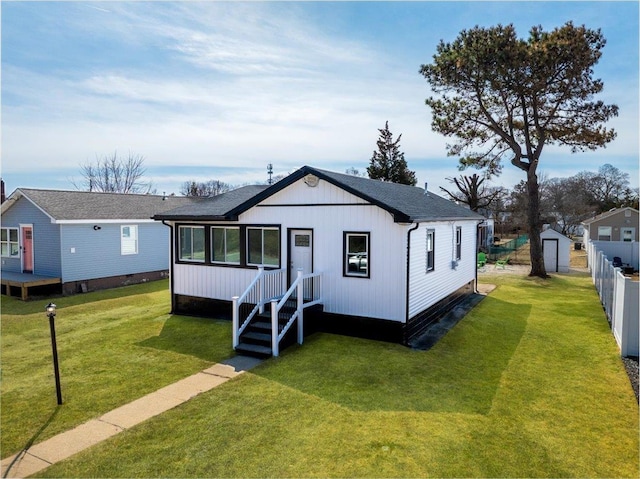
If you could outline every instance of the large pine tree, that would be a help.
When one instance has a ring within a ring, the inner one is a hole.
[[[370,179],[378,179],[384,181],[410,185],[414,186],[417,182],[415,172],[408,169],[407,164],[404,158],[404,152],[401,152],[399,145],[402,134],[394,142],[393,135],[389,129],[387,120],[384,129],[379,129],[380,135],[377,141],[377,150],[374,150],[367,172]]]

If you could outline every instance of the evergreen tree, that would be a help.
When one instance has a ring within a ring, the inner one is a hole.
[[[380,135],[377,144],[378,151],[374,150],[367,172],[370,179],[378,179],[384,181],[410,185],[414,186],[417,182],[415,172],[408,169],[407,164],[404,158],[404,153],[400,151],[399,143],[402,135],[400,134],[394,142],[393,138],[393,134],[390,132],[387,121],[384,129],[379,129]]]

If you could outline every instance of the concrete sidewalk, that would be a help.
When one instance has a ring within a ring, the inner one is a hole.
[[[32,475],[83,450],[153,417],[182,404],[201,393],[205,392],[258,365],[263,360],[242,356],[238,356],[214,365],[196,374],[174,383],[85,423],[69,431],[60,434],[33,446],[28,449],[1,461],[1,478],[22,478]]]

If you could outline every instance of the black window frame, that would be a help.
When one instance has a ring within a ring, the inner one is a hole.
[[[242,229],[240,225],[211,225],[209,229],[209,238],[208,242],[209,246],[210,254],[208,262],[217,266],[239,266],[243,264],[243,246],[245,243],[244,235],[242,233]],[[227,261],[226,257],[228,253],[227,248],[227,230],[237,230],[238,234],[238,262]],[[225,261],[222,261],[214,259],[214,229],[219,229],[224,230],[225,250]]]
[[[343,276],[351,278],[360,278],[369,279],[371,276],[371,243],[370,239],[371,233],[364,231],[344,231],[343,234]],[[349,255],[353,254],[348,251],[349,236],[364,236],[366,239],[366,259],[367,263],[366,270],[366,274],[363,274],[349,271]]]
[[[435,229],[427,229],[425,239],[426,237],[425,248],[425,265],[426,273],[429,273],[435,271]],[[429,244],[431,243],[431,251],[429,249]],[[431,242],[429,238],[431,235]]]

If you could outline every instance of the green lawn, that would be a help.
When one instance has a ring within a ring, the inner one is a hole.
[[[392,344],[324,334],[309,336],[303,346],[288,348],[281,356],[182,405],[38,474],[44,477],[638,477],[638,407],[593,286],[587,276],[557,276],[547,281],[502,274],[482,278],[499,286],[431,350],[423,353]],[[207,350],[223,350],[229,337],[209,340],[204,350],[184,346],[188,340],[201,344],[220,323],[156,315],[157,329],[142,334],[128,346],[160,357],[147,365],[149,377],[166,375],[165,355],[174,354],[171,367],[201,361]],[[60,409],[52,424],[58,422],[71,401]],[[132,375],[122,373],[120,381],[130,385]],[[3,435],[6,426],[3,382]],[[167,303],[161,292],[156,292],[159,303]],[[95,320],[83,327],[97,327]],[[53,389],[46,391],[55,402]]]
[[[168,315],[170,308],[167,280],[141,285],[54,299],[57,306],[56,331],[63,399],[63,407],[57,408],[49,325],[44,309],[49,300],[25,302],[2,295],[1,347],[2,351],[1,424],[1,444],[2,458],[20,450],[32,440],[41,441],[196,372],[232,355],[230,323],[226,322]]]

